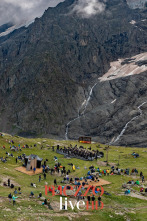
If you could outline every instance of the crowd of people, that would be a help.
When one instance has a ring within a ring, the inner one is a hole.
[[[104,153],[102,152],[97,151],[99,150],[92,150],[91,147],[87,149],[82,146],[81,146],[78,148],[76,144],[74,147],[71,145],[68,147],[60,148],[58,144],[57,146],[57,150],[56,151],[57,153],[62,154],[66,157],[75,158],[88,161],[93,161],[95,159],[97,160],[99,158],[104,157]]]
[[[94,166],[90,166],[88,170],[84,176],[79,177],[75,177],[73,172],[73,176],[70,175],[72,170],[73,171],[80,168],[71,163],[70,162],[71,170],[62,165],[58,162],[58,158],[54,156],[55,165],[51,167],[48,165],[47,159],[43,162],[42,167],[42,171],[43,173],[38,176],[38,180],[39,184],[42,180],[46,180],[49,172],[52,175],[59,175],[64,178],[59,182],[54,176],[53,181],[55,188],[58,184],[62,183],[62,188],[66,187],[69,191],[71,187],[67,185],[69,184],[75,186],[75,191],[82,184],[83,191],[89,183],[89,181],[98,182],[100,177],[105,176],[116,175],[114,174],[121,175],[127,175],[138,174],[138,170],[135,168],[131,170],[128,168],[124,169],[112,166],[110,169],[108,167],[104,169]],[[92,150],[91,147],[86,149],[82,146],[79,147],[70,145],[69,147],[60,147],[58,144],[57,147],[56,152],[70,158],[75,158],[83,160],[93,161],[93,160],[104,156],[103,152],[99,152],[98,150]],[[4,182],[3,185],[9,187],[14,190],[12,194],[10,193],[8,196],[10,202],[13,201],[14,206],[18,197],[22,192],[20,187],[16,188],[13,183],[10,182],[10,179],[8,179],[8,183]],[[10,144],[10,150],[15,147],[15,151],[20,151],[24,148],[29,148],[29,145],[25,145],[21,147],[20,145],[16,146],[14,140],[11,141],[12,147]],[[42,193],[40,191],[38,198],[43,200],[42,205],[46,205],[49,209],[53,209],[50,204],[50,201],[45,198],[43,199]],[[98,196],[101,190],[92,186],[90,190],[92,194],[94,187],[94,190],[97,195],[99,204],[102,198]],[[135,180],[129,180],[127,184],[137,185],[139,186],[141,185],[139,180],[133,181]],[[20,155],[15,158],[17,164],[17,160],[23,161],[25,158],[25,154],[20,154]],[[96,197],[94,196],[88,196],[87,199],[88,203],[95,201]],[[13,157],[13,154],[6,151],[6,157],[0,160],[6,160],[9,156]],[[144,177],[143,172],[140,172],[140,176],[142,183],[146,182]],[[147,192],[147,188],[141,187],[139,192]],[[34,191],[31,191],[29,197],[34,198],[35,196]],[[31,187],[36,188],[38,187],[35,183],[31,183]],[[129,194],[131,189],[127,189],[124,194]],[[78,200],[82,199],[80,193],[77,197]],[[53,152],[54,151],[55,147],[52,147]],[[48,191],[50,192],[53,190],[51,189]],[[2,147],[5,149],[5,146]],[[137,157],[139,156],[133,155]]]
[[[16,201],[16,200],[18,197],[14,195],[21,194],[22,192],[21,191],[21,187],[18,187],[18,189],[16,188],[13,183],[12,184],[9,178],[7,182],[7,184],[5,181],[3,185],[6,186],[10,187],[12,189],[15,187],[15,189],[12,196],[11,192],[8,196],[9,200],[10,203],[12,199],[13,202],[13,207],[15,205]]]

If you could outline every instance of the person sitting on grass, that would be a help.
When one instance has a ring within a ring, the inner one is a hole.
[[[125,191],[125,195],[131,194],[130,193],[130,189],[129,189]]]
[[[47,201],[46,198],[42,204],[43,205],[47,205]]]
[[[143,186],[140,190],[140,192],[143,192],[144,190]]]
[[[70,184],[73,184],[73,180],[74,179],[70,178]]]
[[[34,197],[34,194],[31,190],[30,197]]]
[[[40,192],[38,196],[38,198],[41,198],[42,197],[42,193]]]
[[[140,185],[140,182],[137,180],[135,183],[135,184]]]
[[[52,206],[50,204],[50,200],[48,198],[47,203],[48,209],[53,210]]]
[[[138,174],[138,170],[135,168],[134,172]]]
[[[20,187],[18,188],[19,194],[21,194],[21,188]]]
[[[15,188],[14,194],[17,194],[17,188]]]
[[[135,183],[133,179],[132,181],[132,185],[136,184]]]
[[[32,186],[36,188],[36,184],[35,183],[31,183],[31,187]]]
[[[96,194],[100,193],[100,189],[96,187],[95,188],[95,192]]]
[[[10,184],[12,185],[9,187],[13,189],[14,188],[14,184]]]
[[[98,176],[96,176],[95,181],[95,182],[99,182],[100,181]]]

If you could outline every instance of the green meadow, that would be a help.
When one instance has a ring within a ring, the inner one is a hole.
[[[87,148],[91,146],[94,149],[104,152],[104,158],[99,159],[92,162],[88,161],[84,161],[77,159],[67,159],[53,151],[51,147],[59,145],[64,147],[70,144],[79,146],[80,144],[75,141],[60,141],[43,138],[44,139],[29,139],[5,134],[3,137],[0,137],[0,157],[6,157],[6,152],[13,153],[14,157],[8,157],[6,163],[0,162],[0,220],[12,221],[13,220],[53,220],[58,221],[62,220],[95,221],[102,221],[113,220],[124,221],[122,220],[131,221],[147,221],[147,200],[144,198],[140,199],[137,197],[133,197],[124,195],[124,189],[122,188],[122,184],[127,182],[131,179],[136,181],[137,179],[141,182],[139,175],[140,171],[142,171],[147,181],[147,148],[140,148],[118,147],[110,146],[108,153],[108,166],[103,166],[103,162],[107,160],[107,152],[105,149],[106,146],[98,143],[82,145]],[[102,176],[102,178],[110,182],[112,184],[104,186],[104,190],[110,193],[112,195],[103,195],[102,200],[104,204],[103,210],[89,210],[80,211],[75,208],[73,212],[69,207],[69,211],[60,211],[58,207],[59,203],[59,198],[58,196],[50,198],[51,204],[54,210],[53,211],[42,205],[42,203],[37,197],[40,191],[43,195],[45,197],[45,184],[52,185],[55,178],[57,179],[57,184],[60,185],[63,177],[55,175],[47,174],[46,180],[43,179],[43,173],[41,182],[39,182],[39,175],[30,176],[26,174],[16,171],[15,168],[22,166],[22,162],[18,159],[17,165],[15,160],[18,155],[24,154],[28,155],[35,154],[44,159],[42,160],[48,159],[47,164],[50,168],[55,165],[54,156],[57,156],[58,160],[61,164],[61,165],[66,167],[66,170],[71,169],[70,177],[81,177],[87,174],[88,170],[83,167],[89,168],[92,165],[104,169],[111,168],[110,164],[112,163],[123,169],[130,168],[131,171],[135,167],[139,172],[137,176],[118,175]],[[16,200],[16,205],[14,206],[9,202],[8,195],[11,191],[12,195],[14,190],[3,186],[3,182],[8,180],[9,177],[11,181],[17,187],[21,187],[22,195],[18,194],[18,198]],[[14,145],[18,146],[18,144],[23,145],[28,144],[32,148],[25,148],[17,152],[10,151],[10,145],[8,141],[14,140]],[[72,163],[80,168],[73,172],[69,163]],[[136,152],[141,156],[138,158],[132,158],[132,152]],[[140,187],[133,187],[133,189],[140,197],[139,193]],[[29,198],[30,192],[33,191],[35,195],[35,198]],[[31,187],[30,183],[35,183],[38,187],[36,188]],[[6,149],[2,149],[3,145],[5,145]],[[33,144],[37,144],[36,148]],[[143,185],[147,186],[147,182]]]

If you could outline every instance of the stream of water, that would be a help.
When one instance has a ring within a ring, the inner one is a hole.
[[[67,123],[66,127],[65,138],[67,140],[68,140],[68,136],[69,126],[70,125],[75,121],[81,117],[84,116],[86,110],[89,103],[91,99],[92,94],[95,87],[98,83],[98,82],[94,84],[90,90],[88,97],[86,100],[87,101],[84,101],[78,111],[78,116]],[[80,114],[80,109],[81,111],[83,108],[83,110]]]
[[[147,103],[147,102],[143,102],[142,104],[137,107],[139,111],[139,115],[138,115],[135,117],[134,117],[128,122],[126,124],[119,135],[117,137],[115,140],[110,142],[110,145],[116,143],[124,133],[126,130],[129,124],[133,121],[141,116],[142,116],[142,112],[141,107],[145,104]]]

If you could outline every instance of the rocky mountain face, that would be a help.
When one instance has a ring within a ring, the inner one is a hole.
[[[13,26],[11,23],[6,23],[8,24],[4,24],[0,26],[0,34],[4,32],[9,29],[9,28]]]
[[[73,139],[77,139],[81,135],[93,136],[93,140],[104,143],[111,143],[114,145],[147,146],[147,103],[147,72],[145,68],[141,74],[129,75],[104,81],[99,80],[110,68],[110,63],[124,58],[123,66],[130,62],[129,58],[138,54],[147,52],[147,8],[134,10],[130,8],[125,0],[112,0],[107,2],[105,11],[88,18],[83,18],[75,13],[71,13],[72,9],[77,2],[73,0],[67,0],[54,8],[49,8],[41,18],[37,19],[27,28],[21,28],[6,36],[0,37],[0,131],[26,136],[43,136]],[[145,56],[143,61],[136,61],[138,66],[146,67],[147,58]]]
[[[145,0],[127,0],[128,5],[133,9],[140,8],[142,9],[146,7],[147,1]]]

